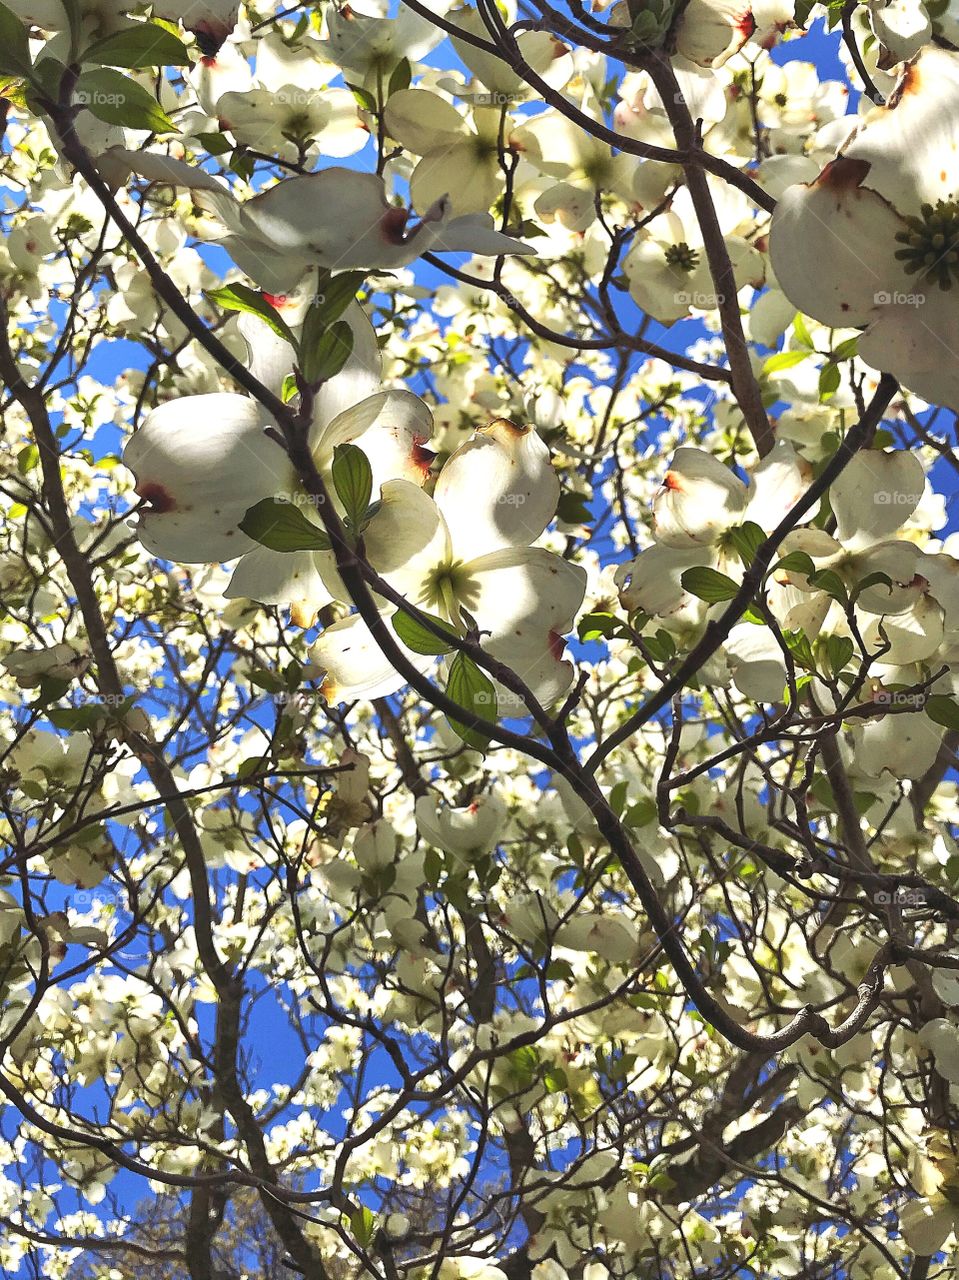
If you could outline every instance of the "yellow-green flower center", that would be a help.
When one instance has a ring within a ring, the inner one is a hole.
[[[906,272],[936,284],[945,291],[950,290],[955,279],[959,279],[959,201],[940,201],[935,205],[923,204],[920,217],[911,216],[904,219],[909,229],[897,233],[895,239],[904,247],[896,251],[895,257],[902,261]]]
[[[685,242],[667,247],[665,255],[667,264],[687,273],[692,272],[698,264],[700,255]]]

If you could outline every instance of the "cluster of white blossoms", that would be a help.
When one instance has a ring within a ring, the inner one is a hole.
[[[951,1275],[959,1232],[959,794],[959,549],[953,516],[959,400],[959,7],[949,1],[601,0],[559,6],[453,0],[195,0],[0,0],[0,377],[5,445],[0,470],[0,1270],[72,1280],[119,1280],[155,1251],[183,1276],[302,1274],[333,1280],[687,1280],[740,1275],[887,1280]],[[805,30],[822,25],[838,54],[828,75]]]

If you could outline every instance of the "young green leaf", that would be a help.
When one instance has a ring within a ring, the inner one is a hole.
[[[300,368],[307,383],[314,385],[327,381],[340,372],[352,352],[353,342],[353,333],[347,321],[338,320],[327,327],[320,314],[311,309],[304,326],[300,347]]]
[[[325,532],[307,518],[296,505],[273,498],[266,498],[257,503],[247,511],[239,527],[250,538],[269,549],[280,552],[311,551],[326,551],[331,549],[331,544]]]
[[[27,75],[32,68],[27,31],[25,23],[5,5],[0,2],[0,74],[19,76]]]
[[[393,628],[399,638],[406,647],[416,653],[427,655],[441,655],[451,651],[452,645],[436,637],[415,619],[399,610],[391,619]],[[431,614],[427,614],[430,620],[450,635],[455,635],[453,628],[444,620]]]
[[[959,730],[959,704],[953,697],[945,695],[932,695],[927,698],[924,709],[928,717],[936,723],[950,730]]]
[[[736,550],[745,566],[750,565],[766,539],[766,534],[760,526],[751,520],[729,530],[729,539]]]
[[[81,54],[80,62],[116,67],[131,68],[173,66],[185,66],[190,64],[190,55],[182,40],[157,24],[150,21],[124,28],[94,43]]]
[[[162,133],[179,131],[153,96],[141,85],[119,71],[105,67],[98,70],[87,72],[80,76],[74,95],[74,102],[89,109],[93,115],[104,122]]]
[[[739,590],[738,584],[726,575],[712,568],[705,566],[698,566],[687,570],[681,576],[681,583],[684,589],[698,598],[710,603],[716,603],[734,598]]]
[[[257,315],[270,327],[273,332],[295,347],[296,340],[292,332],[277,310],[266,299],[262,294],[241,283],[234,283],[225,287],[206,291],[207,298],[224,309]]]
[[[347,519],[355,530],[359,528],[370,504],[372,492],[372,472],[368,458],[357,445],[346,443],[335,448],[332,466],[332,477],[335,490],[343,506]]]
[[[464,653],[458,652],[451,662],[446,691],[449,697],[474,718],[495,721],[497,717],[497,700],[493,684],[481,669]],[[475,729],[450,717],[450,726],[467,745],[483,752],[489,741],[488,737]]]

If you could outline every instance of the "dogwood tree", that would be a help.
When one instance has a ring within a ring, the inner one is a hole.
[[[0,1263],[6,1276],[493,1280],[786,1277],[886,1280],[954,1275],[959,1219],[959,807],[959,562],[950,511],[959,465],[959,21],[950,0],[593,0],[389,0],[351,2],[10,0],[0,5],[0,379],[3,421],[0,547]]]

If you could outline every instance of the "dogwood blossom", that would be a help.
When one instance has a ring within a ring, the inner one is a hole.
[[[269,294],[292,293],[312,265],[337,270],[358,268],[379,270],[404,266],[426,252],[464,252],[492,256],[534,253],[529,246],[494,229],[490,215],[473,213],[454,218],[450,196],[444,195],[426,210],[418,223],[408,229],[409,211],[388,202],[382,177],[334,166],[312,174],[285,180],[242,204],[236,200],[227,187],[205,172],[168,156],[112,148],[99,157],[100,171],[117,185],[132,171],[152,181],[175,184],[198,192],[198,199],[222,224],[217,239],[243,271]],[[315,209],[323,208],[322,222],[316,222]]]
[[[226,592],[230,597],[246,595],[265,603],[295,603],[298,611],[314,610],[329,599],[319,574],[318,557],[329,557],[330,552],[275,552],[253,542],[238,528],[248,509],[264,498],[277,497],[308,512],[310,503],[297,482],[295,470],[282,447],[265,433],[272,421],[254,400],[241,394],[221,392],[172,400],[152,411],[124,448],[124,462],[134,474],[143,504],[138,517],[138,536],[155,555],[192,564],[239,559]],[[419,398],[406,391],[380,390],[379,357],[373,328],[357,303],[345,313],[353,336],[353,348],[343,368],[316,392],[309,443],[318,468],[328,473],[336,445],[362,440],[379,484],[398,475],[422,484],[432,456],[423,449],[432,431],[429,411]],[[277,395],[292,364],[292,349],[258,318],[244,316],[239,325],[249,347],[249,371]],[[305,310],[304,301],[293,296],[284,308],[293,320]]]
[[[555,512],[559,485],[546,448],[534,430],[499,419],[481,430],[451,456],[439,474],[432,498],[409,481],[391,480],[380,487],[381,506],[364,534],[366,553],[374,568],[412,603],[438,615],[462,633],[468,616],[475,620],[484,650],[517,672],[541,702],[552,703],[564,693],[572,678],[572,665],[562,658],[563,636],[569,629],[585,591],[585,572],[543,548],[532,546]],[[327,672],[324,687],[329,701],[379,697],[402,687],[406,682],[380,651],[362,618],[355,614],[327,628],[311,650],[313,661]]]
[[[952,172],[953,122],[959,102],[959,54],[926,46],[904,71],[887,105],[871,109],[836,155],[810,185],[788,188],[777,205],[770,231],[770,256],[779,285],[796,308],[832,327],[863,327],[858,353],[868,365],[893,373],[905,386],[932,402],[959,408],[953,353],[959,348],[959,329],[952,291],[959,254],[956,239],[955,182]]]

